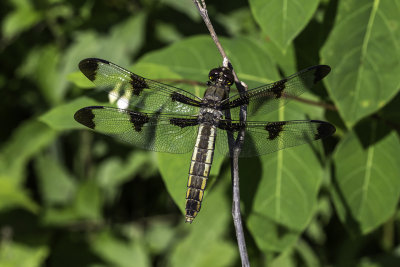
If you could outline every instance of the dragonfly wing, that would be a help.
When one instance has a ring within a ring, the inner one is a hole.
[[[232,112],[236,114],[233,110],[243,105],[247,104],[248,115],[252,115],[256,113],[268,113],[281,107],[286,104],[290,100],[296,98],[306,91],[311,89],[314,85],[316,83],[325,77],[330,71],[330,67],[326,65],[319,65],[310,67],[290,76],[279,81],[252,89],[242,94],[237,94],[222,101],[221,106],[223,110],[232,109]]]
[[[162,115],[154,113],[147,113],[132,111],[124,109],[113,108],[101,106],[92,106],[79,109],[74,116],[75,120],[84,125],[98,132],[112,136],[141,148],[154,151],[173,153],[186,153],[193,150],[196,138],[198,121],[197,116],[187,116],[183,115],[177,116]]]
[[[218,127],[216,148],[218,152],[224,155],[230,155],[227,137],[228,132],[232,133],[235,139],[241,129],[245,129],[245,136],[240,155],[240,157],[251,157],[271,153],[283,149],[299,145],[330,136],[335,132],[335,127],[331,124],[327,122],[315,120],[311,120],[307,121],[303,120],[270,122],[246,122],[222,120],[221,121]]]
[[[83,60],[79,63],[79,67],[82,73],[98,87],[108,92],[109,96],[111,102],[117,102],[119,108],[124,108],[133,107],[152,112],[181,114],[184,115],[193,115],[198,113],[201,99],[194,95],[184,90],[139,76],[115,64],[102,59],[92,58],[88,58]]]

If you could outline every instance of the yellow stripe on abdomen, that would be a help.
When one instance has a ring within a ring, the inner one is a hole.
[[[211,169],[213,158],[216,134],[216,129],[214,126],[206,125],[200,125],[196,142],[192,156],[189,172],[186,197],[186,222],[192,222],[200,210],[204,192]]]

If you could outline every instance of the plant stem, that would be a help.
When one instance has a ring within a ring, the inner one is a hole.
[[[235,229],[242,265],[243,266],[250,266],[245,240],[242,221],[241,217],[240,204],[239,170],[238,161],[239,156],[244,139],[245,134],[245,130],[243,129],[238,132],[236,140],[234,138],[233,132],[228,131],[228,140],[231,159],[231,172],[233,192],[232,213]],[[247,91],[247,85],[239,80],[220,42],[209,18],[205,2],[205,0],[193,0],[193,1],[209,31],[212,38],[223,58],[223,66],[231,69],[235,80],[236,87],[240,93]],[[245,122],[247,118],[247,106],[240,106],[240,121]],[[231,115],[228,108],[225,115],[227,120],[231,120]]]

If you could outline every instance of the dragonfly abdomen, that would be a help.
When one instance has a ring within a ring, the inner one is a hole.
[[[192,222],[200,210],[204,192],[211,168],[211,166],[213,159],[214,150],[216,134],[216,127],[208,124],[200,124],[196,142],[192,156],[187,187],[186,202],[186,222],[192,223]]]

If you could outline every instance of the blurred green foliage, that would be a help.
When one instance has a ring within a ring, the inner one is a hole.
[[[78,70],[77,63],[88,56],[106,59],[151,79],[164,79],[206,81],[208,71],[222,62],[191,0],[116,0],[110,1],[78,0],[5,0],[0,3],[1,32],[0,47],[0,266],[240,266],[231,214],[231,192],[229,160],[216,156],[202,209],[192,225],[185,224],[183,212],[190,155],[172,155],[143,151],[87,130],[73,120],[73,113],[82,107],[99,103],[102,97],[92,91],[93,86]],[[228,1],[207,1],[210,17],[239,77],[252,87],[278,80],[310,65],[329,64],[333,72],[321,84],[303,97],[319,105],[294,100],[278,111],[255,118],[261,120],[315,119],[328,120],[337,126],[337,132],[332,138],[253,159],[240,160],[242,208],[251,266],[399,266],[400,214],[397,209],[400,192],[400,110],[400,19],[400,0],[294,0],[290,1],[272,0]],[[205,88],[183,83],[177,85],[200,96]]]

